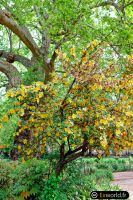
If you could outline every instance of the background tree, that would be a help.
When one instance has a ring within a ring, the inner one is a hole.
[[[117,3],[113,1],[89,1],[84,0],[82,1],[78,0],[74,1],[67,0],[63,1],[58,0],[54,1],[38,1],[40,0],[32,1],[27,0],[23,1],[16,0],[14,1],[11,0],[7,2],[1,1],[0,21],[1,27],[1,37],[5,40],[1,44],[1,51],[0,55],[2,59],[6,59],[8,63],[18,62],[25,66],[28,70],[30,67],[34,67],[33,73],[40,72],[41,78],[38,74],[38,79],[45,80],[45,82],[50,81],[50,72],[55,71],[55,61],[57,57],[55,50],[61,48],[67,51],[73,44],[77,46],[79,50],[90,41],[94,40],[96,38],[107,42],[109,46],[108,51],[108,57],[112,51],[118,57],[123,57],[124,54],[130,53],[132,46],[132,31],[131,27],[132,21],[132,1],[120,1]]]

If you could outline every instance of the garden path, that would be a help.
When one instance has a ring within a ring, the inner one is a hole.
[[[133,171],[129,171],[125,172],[117,172],[113,173],[114,178],[114,182],[113,180],[112,183],[113,185],[117,185],[124,191],[128,191],[129,193],[129,199],[132,200],[133,200]]]

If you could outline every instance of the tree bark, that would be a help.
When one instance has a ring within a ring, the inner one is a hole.
[[[9,82],[8,89],[12,87],[18,87],[18,84],[19,86],[21,82],[21,78],[19,73],[17,69],[11,64],[5,61],[1,60],[0,61],[0,71],[4,73],[8,78]]]
[[[29,31],[26,27],[22,27],[14,21],[11,17],[12,16],[7,16],[5,12],[2,10],[0,10],[0,24],[1,24],[8,28],[19,37],[22,42],[30,49],[34,56],[38,57],[40,56],[40,52],[38,47],[34,40],[33,39]]]
[[[3,51],[5,50],[0,50],[0,57],[5,58],[7,61],[9,57],[11,54],[14,58],[14,63],[16,61],[20,63],[27,68],[31,67],[33,64],[32,60],[29,59],[24,56],[23,56],[9,52]]]
[[[75,160],[80,157],[83,157],[87,151],[88,149],[88,141],[86,137],[85,136],[83,143],[83,145],[82,145],[77,148],[73,150],[67,150],[69,151],[65,153],[65,144],[63,143],[60,147],[60,159],[58,163],[57,162],[56,171],[56,176],[60,176],[60,174],[61,174],[63,170],[66,165],[74,160]]]

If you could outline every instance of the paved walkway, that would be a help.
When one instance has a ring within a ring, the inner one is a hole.
[[[130,171],[126,172],[117,172],[113,173],[114,177],[114,181],[112,181],[113,186],[114,185],[118,185],[123,191],[128,191],[129,193],[129,199],[132,200],[133,200],[133,171]]]

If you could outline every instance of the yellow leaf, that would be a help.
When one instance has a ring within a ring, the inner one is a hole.
[[[27,150],[27,155],[30,155],[32,152],[32,150],[30,149]]]
[[[25,163],[26,162],[23,156],[22,158],[22,163]]]
[[[133,111],[127,111],[126,114],[126,116],[133,116]]]
[[[14,114],[16,111],[13,109],[12,108],[9,112],[9,114]]]
[[[66,141],[67,141],[67,137],[64,137],[63,140]]]
[[[92,87],[91,85],[91,90],[94,91],[97,89],[97,85],[95,83]]]
[[[72,115],[72,119],[76,119],[77,116],[74,114]]]
[[[23,142],[25,144],[27,144],[28,140],[26,139],[24,139]]]
[[[24,99],[24,97],[20,96],[18,98],[20,101]]]
[[[46,141],[46,137],[44,137],[43,140],[44,144]]]
[[[26,191],[24,192],[22,192],[21,195],[22,198],[26,198],[30,196],[30,192]]]
[[[117,129],[116,131],[116,135],[117,133],[118,135],[121,133],[120,129]]]
[[[72,132],[69,128],[65,128],[65,132],[67,132],[69,134],[73,133]]]
[[[48,114],[44,113],[39,116],[42,118],[47,118],[48,116]]]
[[[101,123],[105,125],[109,123],[108,122],[106,119],[101,119],[100,122]]]
[[[72,47],[70,50],[71,55],[74,57],[76,57],[75,47]]]
[[[39,98],[42,98],[43,96],[43,92],[40,92],[38,95]]]
[[[60,135],[59,131],[58,133],[57,131],[56,136],[59,137]]]
[[[39,131],[43,131],[43,127],[39,127]]]
[[[65,53],[62,55],[64,60],[65,58],[66,60],[66,54]]]
[[[21,145],[18,145],[18,150],[21,150]]]
[[[40,81],[36,82],[36,85],[44,86],[44,83]]]
[[[56,49],[55,51],[58,55],[60,51],[59,50],[59,49]]]
[[[0,129],[4,127],[2,126],[4,125],[0,124]]]
[[[38,137],[38,132],[35,132],[34,135],[36,137]]]
[[[4,116],[2,121],[5,122],[9,121],[8,120],[8,116]]]
[[[103,148],[106,148],[107,144],[107,140],[104,138],[101,142],[100,140],[100,144],[101,144]]]
[[[15,97],[17,95],[12,91],[11,91],[7,93],[7,96],[10,97]]]
[[[82,59],[82,63],[83,61],[84,63],[87,62],[87,57],[83,57]]]
[[[20,114],[18,115],[23,116],[24,114],[24,109],[22,107],[20,110]]]
[[[27,107],[26,103],[25,103],[21,106],[26,107]]]
[[[38,86],[34,88],[34,92],[36,92],[40,91],[41,88]]]
[[[104,105],[100,105],[102,106],[99,106],[100,110],[105,111],[106,109]]]
[[[110,87],[106,87],[106,91],[108,92],[112,92],[112,88]]]
[[[92,137],[89,141],[89,142],[91,145],[94,144],[94,139]]]
[[[40,100],[39,97],[36,97],[37,102],[38,104]]]
[[[123,122],[117,122],[116,125],[117,128],[119,128],[123,126],[124,125]]]
[[[42,155],[43,154],[45,150],[43,148],[41,151]]]
[[[31,117],[30,122],[35,122],[35,120],[36,119],[32,118]]]
[[[99,153],[97,156],[99,159],[103,156]]]
[[[16,132],[15,135],[18,136],[19,134],[19,132]]]
[[[99,125],[99,121],[95,121],[95,125],[98,126]]]
[[[17,102],[16,105],[19,106],[22,104],[19,102]]]

